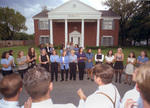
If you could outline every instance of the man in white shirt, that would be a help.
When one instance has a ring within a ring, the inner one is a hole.
[[[138,108],[143,108],[143,104],[139,91],[138,92],[135,86],[133,89],[126,92],[122,100],[121,106],[119,107],[124,108],[125,106],[125,104],[127,100],[131,99],[137,103],[135,104],[139,107]],[[133,74],[133,79],[132,79],[135,83],[136,81],[136,76],[138,72],[138,68],[136,68],[134,73]],[[133,108],[137,108],[138,107],[134,106]]]
[[[93,70],[95,83],[99,85],[98,89],[91,95],[87,97],[87,98],[84,103],[83,105],[82,102],[79,104],[79,108],[120,108],[120,95],[117,89],[114,85],[111,84],[114,74],[113,68],[106,64],[99,64],[95,66],[94,65]],[[82,99],[85,99],[86,96],[84,94],[82,90],[79,90],[78,93],[79,97]],[[83,101],[85,100],[81,100]]]
[[[3,96],[3,98],[4,99],[0,100],[0,108],[20,108],[18,105],[18,103],[19,95],[22,90],[22,80],[19,74],[12,74],[4,76],[2,80],[0,82],[0,92]]]
[[[31,108],[77,108],[72,104],[53,104],[51,97],[50,99],[50,94],[53,88],[53,85],[50,78],[50,73],[46,72],[46,70],[44,68],[40,67],[36,68],[35,68],[28,70],[28,71],[25,75],[23,81],[24,86],[26,91],[28,94],[32,99],[32,103]],[[24,108],[24,106],[21,107]]]

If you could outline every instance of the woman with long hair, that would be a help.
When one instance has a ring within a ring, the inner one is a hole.
[[[106,57],[105,55],[105,60],[106,64],[110,65],[113,69],[113,63],[115,59],[114,54],[113,56],[113,51],[111,50],[110,49],[107,53]]]
[[[87,80],[89,80],[90,78],[90,74],[91,72],[91,81],[95,81],[93,79],[93,70],[92,72],[93,64],[94,56],[92,52],[91,54],[91,48],[89,48],[87,49],[86,58],[86,66],[85,66],[87,70],[88,74],[88,76]]]
[[[19,73],[22,79],[23,79],[24,74],[27,72],[28,68],[28,63],[27,65],[28,61],[26,55],[25,57],[23,51],[19,51],[18,53],[18,57],[17,60]]]
[[[84,76],[85,64],[86,56],[84,52],[83,53],[83,48],[81,46],[79,49],[79,52],[77,56],[78,61],[79,75],[79,80],[83,80]]]
[[[75,55],[77,55],[79,52],[79,48],[78,44],[76,44],[74,50],[75,51]]]
[[[131,85],[132,77],[134,70],[134,66],[136,62],[135,53],[134,52],[130,52],[129,56],[128,56],[127,60],[126,64],[127,62],[126,68],[126,72],[125,70],[126,76],[124,84],[126,84],[128,81],[128,76],[130,76],[129,85]]]
[[[69,57],[67,55],[67,51],[66,50],[62,53],[62,57],[61,55],[59,61],[61,65],[61,78],[60,82],[64,81],[64,72],[66,72],[66,82],[68,80],[68,76],[69,62]]]
[[[28,51],[27,58],[29,64],[28,65],[29,68],[35,68],[36,66],[37,54],[35,53],[35,49],[32,47],[30,47]]]
[[[119,83],[121,83],[122,72],[124,67],[123,65],[124,55],[122,52],[122,48],[118,48],[117,53],[115,55],[115,61],[116,61],[114,66],[116,79],[115,81],[117,84],[118,78],[118,72],[119,74]]]
[[[48,73],[49,71],[49,56],[47,54],[45,49],[43,49],[41,55],[39,55],[39,62],[41,65],[41,67],[44,67],[47,71]]]
[[[50,57],[51,65],[51,83],[54,79],[54,73],[55,75],[55,79],[57,83],[58,80],[58,65],[59,59],[59,55],[58,55],[56,50],[55,49]]]
[[[13,59],[9,59],[9,53],[7,52],[3,52],[1,57],[2,59],[1,60],[2,70],[2,74],[3,76],[8,75],[13,73],[12,69],[13,63]]]
[[[73,80],[76,80],[76,73],[77,69],[76,65],[77,61],[77,57],[74,53],[76,52],[73,50],[72,49],[70,56],[69,55],[70,68],[70,79],[71,81],[73,77]]]
[[[141,51],[141,56],[138,56],[137,61],[137,66],[141,66],[140,65],[149,61],[149,59],[146,51],[142,50],[144,51]]]
[[[104,53],[103,55],[100,47],[97,52],[97,54],[95,54],[95,58],[96,64],[102,63],[104,59]]]

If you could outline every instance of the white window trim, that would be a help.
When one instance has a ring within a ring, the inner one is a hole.
[[[40,30],[49,30],[49,21],[43,20],[38,22],[40,23]],[[45,25],[44,28],[41,28],[41,22],[48,22],[48,28],[45,28]]]
[[[104,19],[103,21],[103,25],[101,26],[103,26],[103,30],[113,30],[113,20],[109,19],[108,20]],[[112,29],[104,28],[104,25],[105,21],[111,21],[112,23]]]
[[[51,37],[48,35],[40,35],[40,37]]]
[[[113,37],[111,36],[101,36],[104,37]]]

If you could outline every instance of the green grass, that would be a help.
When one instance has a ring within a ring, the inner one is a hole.
[[[137,58],[140,54],[141,50],[143,50],[147,51],[148,55],[150,55],[150,47],[148,46],[149,47],[143,46],[139,47],[125,47],[121,48],[123,49],[124,56],[125,54],[124,65],[126,64],[126,60],[128,56],[130,51],[133,51],[135,53],[136,57]],[[16,47],[10,47],[0,48],[0,55],[5,51],[13,50],[14,51],[14,55],[13,55],[15,59],[15,63],[18,63],[16,62],[17,54],[18,52],[22,50],[26,56],[28,51],[28,50],[30,46],[18,46]],[[113,50],[114,54],[117,52],[117,48],[107,48],[104,50],[102,50],[102,52],[105,56],[106,55],[108,50],[111,49]],[[35,48],[35,51],[39,57],[40,53],[40,52],[38,47],[33,46],[31,46]],[[92,53],[95,54],[97,53],[97,50],[92,50]],[[60,55],[60,51],[61,50],[57,49],[58,54]],[[37,62],[38,64],[39,60],[37,60]],[[86,51],[87,50],[83,51],[86,52]]]

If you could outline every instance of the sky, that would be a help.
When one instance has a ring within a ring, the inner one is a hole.
[[[27,25],[28,29],[29,30],[25,31],[24,32],[28,34],[33,34],[34,32],[34,23],[32,17],[37,14],[41,12],[42,8],[41,9],[42,5],[46,5],[48,9],[54,9],[59,6],[68,1],[70,0],[0,0],[0,7],[7,7],[15,9],[15,10],[20,12],[22,15],[26,17],[26,27]],[[98,10],[108,10],[108,8],[107,7],[102,5],[102,1],[103,2],[107,0],[79,0],[89,5]]]

